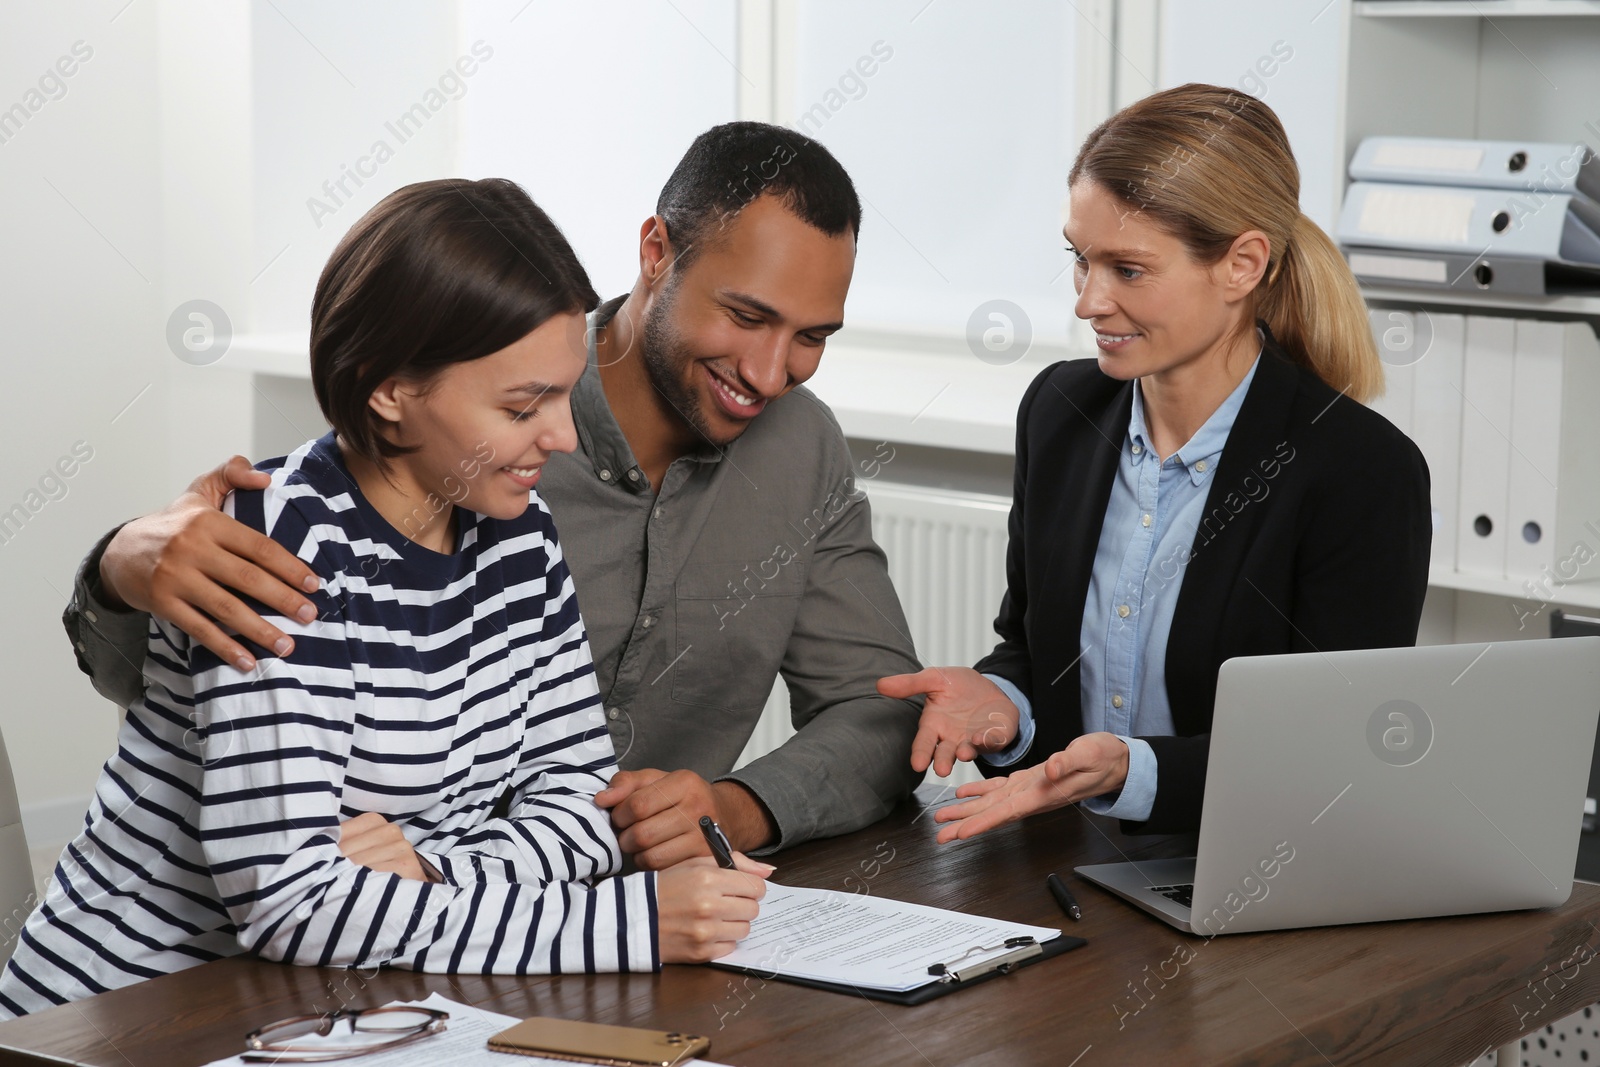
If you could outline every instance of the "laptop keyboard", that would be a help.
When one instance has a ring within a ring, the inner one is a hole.
[[[1159,894],[1185,907],[1192,907],[1193,883],[1188,884],[1148,887],[1149,891]]]

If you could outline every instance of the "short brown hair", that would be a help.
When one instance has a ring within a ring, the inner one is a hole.
[[[394,376],[422,385],[447,365],[479,359],[509,346],[557,314],[589,312],[599,300],[578,258],[554,222],[516,183],[502,179],[444,179],[411,184],[388,195],[356,222],[334,250],[320,276],[313,299],[310,346],[312,381],[321,411],[345,444],[379,465],[409,450],[388,440],[368,402],[378,385]]]

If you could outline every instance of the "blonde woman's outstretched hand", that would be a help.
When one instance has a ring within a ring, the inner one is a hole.
[[[935,822],[944,824],[937,833],[938,843],[970,838],[1008,823],[1085,799],[1120,789],[1127,777],[1129,757],[1127,744],[1113,734],[1102,732],[1083,735],[1042,763],[1001,777],[961,785],[955,794],[965,802],[951,804],[935,812]]]
[[[956,762],[975,760],[980,753],[1002,751],[1016,739],[1019,727],[1019,709],[994,682],[970,667],[930,667],[916,673],[890,676],[879,679],[877,689],[882,694],[900,699],[925,696],[925,702],[910,754],[911,767],[920,774],[931,766],[939,777],[949,777]]]

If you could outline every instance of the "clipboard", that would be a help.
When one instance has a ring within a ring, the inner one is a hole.
[[[811,988],[907,1006],[920,1005],[977,984],[1009,975],[1020,969],[1061,955],[1087,944],[1085,939],[1063,935],[1041,943],[1028,939],[1029,945],[1018,945],[1014,951],[969,968],[955,964],[935,965],[944,967],[945,973],[934,981],[903,991],[886,990],[785,975],[772,971],[712,962],[712,966],[727,970],[754,975],[765,980],[777,980]]]

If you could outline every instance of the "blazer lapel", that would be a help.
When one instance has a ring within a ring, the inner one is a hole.
[[[1181,721],[1188,702],[1181,699],[1183,686],[1174,682],[1174,663],[1209,662],[1219,626],[1219,614],[1242,580],[1243,562],[1254,540],[1254,533],[1271,504],[1271,494],[1253,501],[1244,484],[1249,476],[1265,482],[1260,464],[1276,459],[1284,441],[1300,373],[1269,335],[1255,376],[1224,446],[1185,569],[1166,650],[1165,670],[1175,727],[1181,735],[1203,729],[1204,723]]]
[[[1035,703],[1043,693],[1062,713],[1048,717],[1051,737],[1044,740],[1053,752],[1083,733],[1079,669],[1081,628],[1090,578],[1119,459],[1123,456],[1132,404],[1132,381],[1118,383],[1108,398],[1063,397],[1073,410],[1051,437],[1060,444],[1040,448],[1036,454],[1067,465],[1063,472],[1029,472],[1056,497],[1041,510],[1049,517],[1029,532],[1046,535],[1050,550],[1036,589],[1060,591],[1058,599],[1030,604],[1035,634],[1048,633],[1042,648],[1034,647]]]

